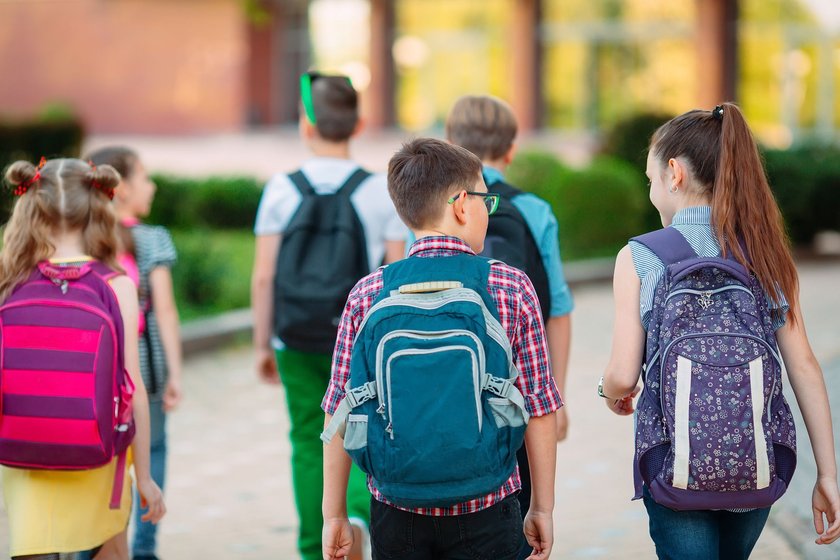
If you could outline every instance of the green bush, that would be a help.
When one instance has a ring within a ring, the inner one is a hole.
[[[826,229],[840,230],[840,150],[837,146],[808,144],[787,150],[765,150],[764,156],[768,179],[786,222],[789,234],[794,244],[807,244],[812,241],[815,233]]]
[[[252,229],[263,186],[255,178],[245,177],[212,177],[201,179],[178,177],[167,175],[154,175],[153,179],[158,186],[152,211],[148,219],[149,223],[154,223],[177,229],[201,228],[220,229]]]
[[[506,174],[510,182],[539,196],[550,203],[559,223],[559,233],[563,260],[571,260],[613,255],[625,244],[628,238],[645,232],[644,214],[649,203],[646,194],[640,186],[645,184],[644,177],[631,164],[615,158],[598,157],[585,169],[573,170],[561,163],[556,156],[543,152],[522,152],[516,158]]]
[[[211,315],[248,306],[250,301],[250,277],[254,254],[254,235],[248,230],[215,231],[192,229],[171,231],[180,258],[173,269],[173,288],[182,320]]]
[[[589,167],[573,173],[561,185],[560,195],[562,202],[553,207],[558,218],[564,259],[597,257],[614,255],[633,236],[647,231],[644,218],[649,202],[638,185],[644,184],[644,178],[629,163],[614,158],[600,157],[595,159]]]
[[[640,113],[618,122],[606,135],[601,150],[601,155],[614,157],[631,163],[644,178],[648,147],[653,133],[673,116],[660,113]],[[652,230],[661,227],[661,222],[658,212],[651,204],[647,204],[643,211],[643,229]],[[648,197],[647,182],[643,181],[638,187],[645,189],[644,196]]]
[[[572,171],[565,165],[552,153],[540,151],[523,151],[516,156],[506,172],[506,179],[519,188],[533,193],[547,201],[554,206],[556,202],[562,202],[557,200],[558,192],[558,185],[564,181]]]

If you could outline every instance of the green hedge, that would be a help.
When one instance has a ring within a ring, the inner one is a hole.
[[[201,179],[178,177],[167,175],[153,175],[157,190],[151,214],[148,218],[149,222],[177,229],[205,228],[212,229],[252,229],[261,194],[262,183],[251,177],[210,177]]]
[[[564,165],[553,155],[540,152],[526,152],[519,155],[509,169],[508,178],[513,184],[536,194],[550,203],[558,220],[562,254],[563,260],[571,260],[614,255],[627,241],[629,237],[644,232],[644,209],[648,204],[646,195],[640,185],[645,185],[643,176],[630,164],[615,158],[597,157],[586,169],[572,170]]]
[[[840,231],[840,148],[836,146],[814,144],[801,146],[786,150],[767,150],[763,152],[769,182],[785,219],[791,239],[795,244],[809,244],[817,232],[824,230]]]
[[[203,230],[199,229],[181,230],[172,229],[171,233],[179,254],[178,262],[173,269],[173,288],[182,320],[211,315],[231,310],[250,306],[250,280],[253,263],[255,242],[253,234],[246,230]]]

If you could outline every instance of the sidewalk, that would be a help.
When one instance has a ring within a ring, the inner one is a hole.
[[[170,466],[167,493],[169,513],[160,528],[160,555],[163,560],[244,560],[295,559],[296,518],[291,489],[289,461],[288,424],[282,387],[260,384],[252,371],[250,348],[241,346],[201,354],[187,361],[184,380],[186,399],[169,424]],[[573,342],[567,398],[571,423],[569,439],[558,447],[557,502],[555,513],[555,547],[551,558],[656,558],[648,535],[643,504],[631,501],[632,422],[609,413],[595,393],[595,386],[606,362],[612,317],[611,289],[608,283],[578,286],[575,290],[576,310],[573,316]],[[840,262],[802,265],[803,308],[817,356],[825,365],[838,359],[836,316],[840,315],[840,294],[832,289],[840,275]],[[785,538],[779,529],[792,519],[801,522],[801,512],[810,510],[809,490],[814,477],[802,465],[795,481],[807,490],[793,489],[775,509],[752,557],[761,560],[785,560],[804,557]],[[0,504],[0,556],[6,555],[7,523]],[[805,433],[800,432],[800,461],[804,466],[809,459]],[[835,406],[839,406],[840,387],[835,376],[828,381]],[[812,541],[811,529],[799,534],[800,540]],[[838,545],[822,551],[837,558]],[[840,408],[835,408],[835,425],[840,427]]]

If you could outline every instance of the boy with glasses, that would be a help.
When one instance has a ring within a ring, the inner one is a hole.
[[[324,559],[344,558],[354,541],[347,515],[345,494],[350,460],[343,445],[352,448],[349,422],[341,438],[333,438],[336,429],[331,423],[333,416],[358,422],[360,413],[345,415],[346,410],[358,407],[357,388],[346,394],[352,361],[355,372],[361,361],[355,350],[376,344],[377,335],[382,342],[398,332],[365,330],[365,320],[375,316],[374,303],[393,293],[382,289],[401,273],[388,269],[424,271],[418,283],[399,288],[436,289],[428,284],[462,284],[466,287],[486,277],[486,283],[477,288],[497,319],[510,349],[510,360],[519,374],[502,394],[515,393],[529,419],[523,435],[530,454],[533,488],[530,511],[523,523],[517,498],[520,482],[514,448],[509,450],[510,468],[501,475],[502,484],[491,491],[459,500],[434,496],[424,500],[434,505],[414,506],[404,501],[388,499],[381,483],[370,475],[367,482],[374,498],[371,503],[371,541],[374,560],[396,558],[403,560],[476,557],[513,560],[518,556],[523,531],[533,549],[532,560],[547,560],[553,544],[554,481],[556,444],[554,412],[563,405],[551,374],[543,326],[539,318],[539,303],[531,283],[523,272],[498,261],[491,261],[475,256],[482,250],[489,217],[498,205],[499,195],[487,192],[481,173],[481,161],[465,149],[434,139],[416,139],[404,145],[389,161],[388,189],[400,216],[417,237],[406,260],[377,270],[360,281],[349,295],[339,327],[331,379],[321,406],[326,413],[325,447],[324,530]],[[446,387],[435,385],[435,370],[409,368],[406,374],[422,378],[416,382],[429,384],[420,396],[427,401],[450,394],[449,376],[443,376]],[[428,420],[447,429],[466,429],[466,425],[451,426],[451,415],[443,413],[403,419],[403,426]],[[370,428],[377,420],[368,416],[368,440],[382,439]],[[430,444],[434,446],[440,434],[427,427]],[[375,415],[384,414],[392,403],[386,398]],[[446,281],[435,278],[442,267],[448,270]],[[424,350],[407,350],[403,354],[424,354]],[[470,472],[463,485],[481,473]],[[452,377],[464,374],[452,365]],[[397,383],[389,371],[387,384]],[[402,331],[415,338],[419,331]],[[432,469],[427,472],[429,478],[438,474]],[[455,258],[461,267],[450,265]],[[485,271],[483,277],[473,270]],[[476,452],[469,447],[464,454]]]

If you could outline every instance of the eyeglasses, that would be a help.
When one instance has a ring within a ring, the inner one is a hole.
[[[498,208],[500,200],[500,196],[498,193],[488,192],[463,191],[466,195],[481,196],[483,199],[489,215],[494,214]],[[452,204],[460,197],[460,193],[448,199],[448,204]]]
[[[316,118],[312,93],[312,84],[319,78],[328,76],[314,71],[304,72],[300,77],[300,83],[301,99],[307,119],[312,125],[316,124]],[[349,77],[342,76],[346,81],[352,88],[352,83]]]

